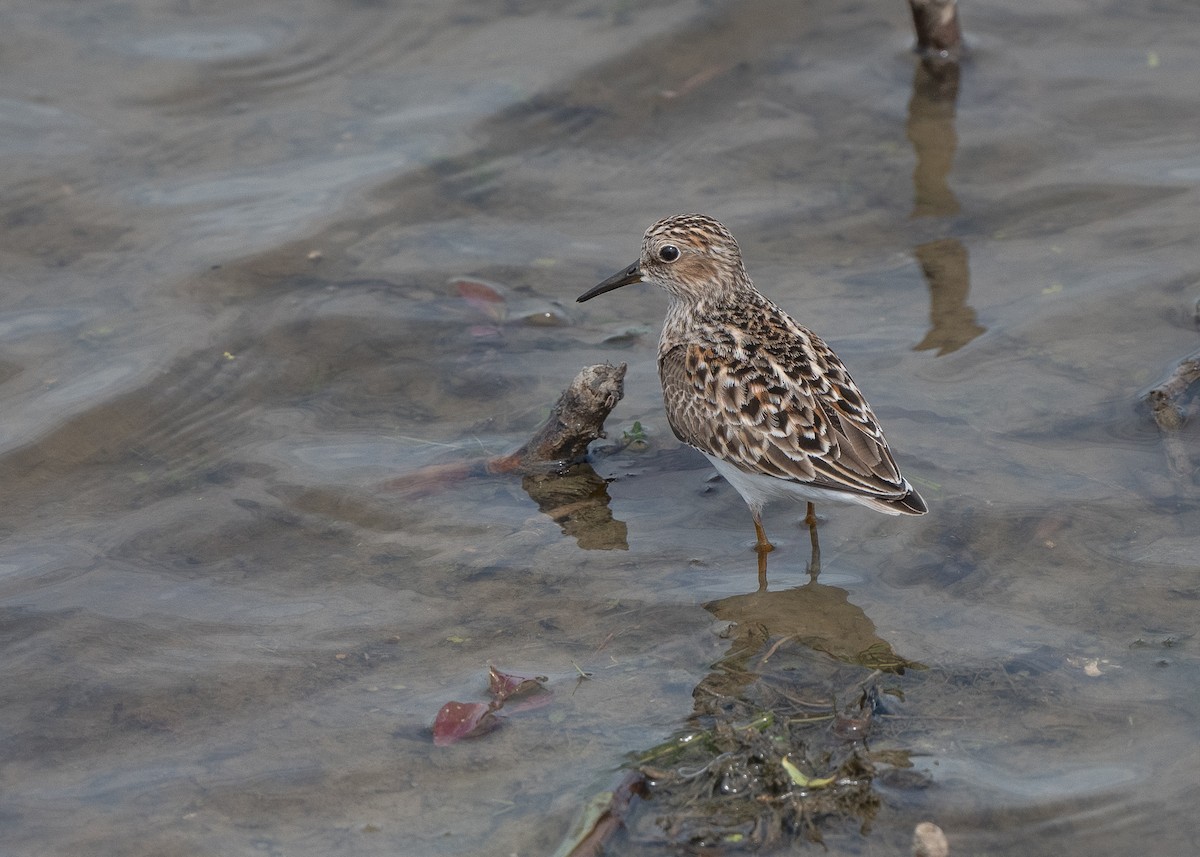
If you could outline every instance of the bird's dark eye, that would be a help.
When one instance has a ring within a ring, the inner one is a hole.
[[[678,259],[680,255],[679,249],[673,245],[668,244],[661,247],[658,254],[660,259],[664,262],[670,263]]]

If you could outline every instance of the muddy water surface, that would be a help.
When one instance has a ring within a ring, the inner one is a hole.
[[[909,754],[912,775],[880,780],[874,821],[826,819],[821,832],[832,853],[903,854],[916,821],[936,820],[958,854],[1189,854],[1197,851],[1198,428],[1164,439],[1137,402],[1199,346],[1195,238],[1200,215],[1200,73],[1191,3],[979,2],[962,10],[973,50],[954,99],[915,69],[905,8],[833,3],[250,3],[146,3],[14,2],[0,31],[0,468],[6,495],[0,518],[0,837],[10,855],[533,855],[553,852],[581,808],[630,757],[683,730],[741,629],[762,626],[799,672],[837,692],[868,674],[857,654],[879,643],[928,668],[888,679],[896,692],[871,744]],[[771,508],[770,598],[759,594],[749,517],[740,498],[672,437],[661,412],[653,349],[665,301],[646,286],[577,306],[573,297],[635,257],[642,230],[660,216],[694,209],[719,217],[737,234],[756,284],[833,343],[871,399],[905,470],[932,507],[924,519],[896,520],[849,508],[823,508],[821,589],[803,589],[808,542],[795,509]],[[646,442],[596,455],[612,516],[602,537],[541,511],[518,476],[462,476],[460,464],[511,451],[527,438],[580,366],[626,361],[626,395],[608,423],[614,440],[640,423]],[[548,678],[554,700],[482,738],[435,749],[429,727],[444,701],[485,699],[486,662]],[[649,802],[612,853],[663,853],[669,839]],[[491,282],[499,300],[464,299],[458,278]]]

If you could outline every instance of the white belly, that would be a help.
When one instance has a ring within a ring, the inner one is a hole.
[[[797,501],[851,503],[859,504],[890,515],[898,515],[902,513],[881,503],[873,498],[847,492],[831,490],[770,476],[745,472],[725,460],[704,453],[716,469],[738,492],[756,515],[760,513],[766,503],[775,499],[789,499]]]

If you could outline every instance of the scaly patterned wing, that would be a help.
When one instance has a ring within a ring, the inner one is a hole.
[[[668,419],[676,435],[685,443],[735,464],[740,469],[830,489],[886,499],[902,498],[908,491],[872,412],[840,361],[822,341],[796,325],[796,340],[751,349],[750,339],[677,345],[660,356],[659,367]]]

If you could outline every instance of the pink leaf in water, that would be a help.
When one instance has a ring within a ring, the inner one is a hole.
[[[492,705],[481,703],[464,703],[452,701],[442,706],[435,719],[433,726],[433,741],[436,746],[446,746],[465,738],[476,737],[494,729],[499,723],[493,712]]]
[[[537,690],[530,693],[523,691],[518,699],[505,701],[505,712],[512,714],[530,711],[546,706],[553,701],[553,693],[549,690],[538,686]]]
[[[459,295],[474,309],[482,313],[494,321],[503,321],[507,314],[506,299],[497,286],[482,280],[468,279],[458,279],[451,282]]]
[[[489,663],[489,691],[497,703],[502,703],[512,697],[537,691],[548,694],[544,686],[545,677],[530,678],[501,672]]]

